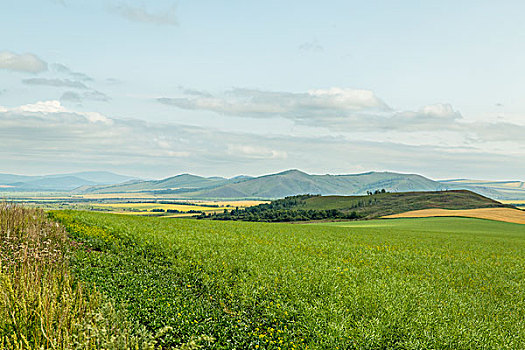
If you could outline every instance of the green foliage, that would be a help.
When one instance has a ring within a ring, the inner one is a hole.
[[[472,219],[446,218],[340,223],[336,225],[358,225],[349,227],[209,221],[205,220],[144,218],[85,212],[54,212],[54,216],[61,221],[81,244],[71,263],[77,277],[94,285],[126,308],[131,322],[141,323],[151,334],[163,330],[158,340],[161,346],[203,346],[215,349],[306,349],[520,349],[525,347],[525,238],[523,226]]]

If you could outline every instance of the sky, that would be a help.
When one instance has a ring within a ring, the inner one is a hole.
[[[101,170],[147,178],[162,178],[182,173],[210,176],[261,175],[294,168],[316,174],[342,174],[383,171],[421,174],[434,179],[463,178],[505,180],[525,180],[525,30],[524,1],[432,1],[327,1],[165,0],[149,1],[109,0],[1,0],[0,5],[0,173],[36,175]]]

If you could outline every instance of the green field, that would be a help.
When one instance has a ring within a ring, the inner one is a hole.
[[[54,212],[54,216],[65,224],[72,237],[80,243],[71,260],[71,266],[77,278],[95,286],[119,305],[124,305],[130,321],[140,323],[153,333],[167,326],[158,341],[165,346],[178,345],[200,335],[213,336],[214,342],[205,341],[203,345],[218,349],[294,349],[521,349],[525,347],[525,227],[521,225],[462,218],[438,218],[299,225],[133,217],[87,212]]]

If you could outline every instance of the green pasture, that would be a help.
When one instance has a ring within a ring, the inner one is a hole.
[[[71,265],[76,277],[90,284],[125,308],[132,323],[137,322],[153,333],[164,329],[158,343],[168,347],[190,341],[197,336],[211,336],[202,345],[217,349],[525,349],[525,226],[476,219],[454,218],[402,219],[344,223],[302,224],[280,224],[138,217],[88,212],[58,211],[51,214],[63,223],[76,243]]]

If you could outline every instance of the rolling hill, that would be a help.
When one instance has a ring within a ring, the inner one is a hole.
[[[467,190],[453,190],[451,191],[384,193],[362,196],[315,196],[309,195],[293,196],[273,201],[268,204],[262,204],[240,210],[236,209],[229,212],[212,214],[212,216],[202,216],[202,218],[225,220],[262,221],[294,221],[317,220],[348,219],[371,219],[408,212],[426,209],[435,209],[462,210],[486,208],[507,208],[511,207]]]

